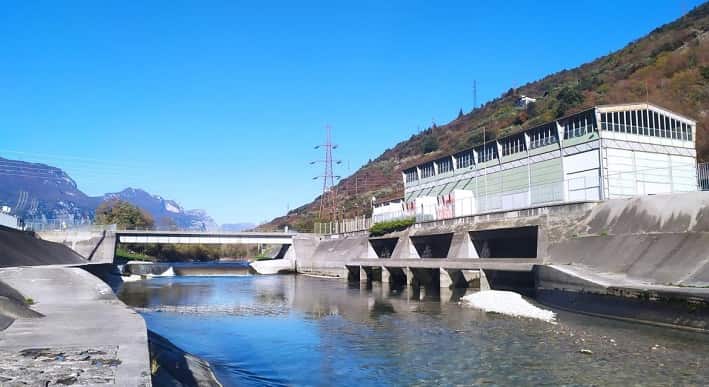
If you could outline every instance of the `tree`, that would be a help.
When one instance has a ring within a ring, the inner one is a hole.
[[[576,106],[582,103],[585,97],[575,88],[568,87],[564,87],[557,95],[557,99],[559,104],[557,108],[557,117],[563,116],[569,108]]]
[[[438,150],[439,146],[438,142],[435,136],[431,135],[426,135],[428,136],[425,136],[421,146],[422,150],[424,154],[432,152]]]
[[[538,113],[537,105],[536,102],[531,102],[527,104],[526,108],[527,116],[530,117],[535,117]]]
[[[149,229],[154,227],[154,221],[151,215],[128,202],[116,199],[112,199],[103,202],[97,207],[94,223],[104,225],[115,224],[120,228],[126,228]]]
[[[457,118],[459,119],[463,117],[464,113],[463,114],[462,107],[459,111],[458,116]]]

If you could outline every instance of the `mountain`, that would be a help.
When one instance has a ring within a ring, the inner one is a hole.
[[[127,188],[120,192],[105,194],[102,199],[107,200],[117,199],[126,201],[150,213],[153,217],[155,221],[156,227],[169,227],[176,226],[181,229],[215,229],[219,227],[210,216],[203,210],[184,210],[178,203],[173,200],[165,199],[158,195],[153,195],[141,189],[131,188]]]
[[[256,225],[251,223],[237,223],[233,224],[222,224],[220,228],[222,231],[231,232],[236,232],[249,230],[253,229],[257,226]]]
[[[88,196],[78,189],[76,182],[61,169],[42,164],[0,158],[0,205],[12,207],[13,212],[29,220],[34,219],[40,220],[45,219],[73,219],[77,221],[92,219],[94,210],[102,199]]]
[[[483,138],[482,131],[484,127],[488,139],[514,133],[594,105],[646,101],[662,106],[697,120],[697,156],[699,161],[709,161],[709,3],[704,3],[677,20],[657,28],[646,36],[630,43],[622,49],[570,70],[564,70],[516,88],[511,88],[502,95],[444,125],[434,125],[397,144],[337,184],[336,191],[346,217],[369,215],[371,197],[379,198],[403,196],[402,170],[406,167],[481,144]],[[288,225],[299,230],[311,230],[313,221],[317,220],[320,197],[262,226],[261,229],[276,229]],[[522,109],[518,108],[517,101],[523,96],[534,97],[537,101]],[[451,107],[451,111],[457,111],[459,107]]]
[[[152,195],[144,190],[131,188],[115,193],[109,193],[99,197],[91,197],[79,190],[75,181],[61,169],[44,164],[27,162],[0,158],[0,206],[9,206],[15,214],[29,221],[39,221],[56,220],[66,222],[88,223],[92,221],[96,207],[104,200],[119,199],[127,201],[150,213],[155,220],[157,226],[169,227],[174,226],[185,229],[215,229],[219,227],[204,210],[185,210],[176,202],[157,195]]]

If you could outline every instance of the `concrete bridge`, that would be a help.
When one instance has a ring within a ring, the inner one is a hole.
[[[288,258],[294,260],[291,247],[294,237],[298,234],[279,232],[258,232],[184,231],[134,230],[112,230],[108,229],[76,230],[46,231],[38,233],[41,239],[64,244],[93,263],[114,263],[115,251],[118,243],[149,244],[249,244],[280,245],[281,247],[275,258]]]
[[[272,232],[225,232],[193,231],[163,231],[143,230],[139,231],[127,230],[119,230],[114,232],[120,243],[157,244],[267,244],[292,245],[294,233]]]

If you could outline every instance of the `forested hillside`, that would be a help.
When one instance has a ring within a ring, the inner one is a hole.
[[[401,196],[404,192],[400,171],[407,166],[477,145],[482,142],[482,127],[490,139],[519,131],[593,105],[629,102],[648,101],[690,117],[697,121],[697,152],[699,161],[709,161],[709,3],[705,3],[676,21],[657,28],[646,36],[630,43],[620,50],[573,69],[561,71],[541,79],[509,90],[499,97],[444,125],[431,127],[397,144],[338,184],[336,188],[342,217],[369,214],[372,195],[378,198]],[[317,221],[320,197],[261,227],[280,228],[286,225],[305,231],[311,230],[313,221]],[[514,105],[522,94],[538,100],[521,110]]]

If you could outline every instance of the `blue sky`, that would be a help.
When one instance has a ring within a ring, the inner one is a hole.
[[[336,157],[345,161],[337,172],[345,176],[393,145],[435,122],[444,123],[472,107],[472,83],[477,80],[480,104],[511,88],[566,68],[571,68],[615,50],[689,11],[702,1],[660,1],[435,2],[427,1],[288,2],[266,1],[165,1],[133,2],[91,1],[3,2],[0,25],[0,157],[48,163],[65,169],[86,193],[96,195],[136,186],[178,201],[187,208],[205,208],[219,223],[268,220],[315,198],[322,184],[311,179],[322,172],[308,161],[323,158],[312,146],[321,142],[328,122],[339,147]]]

